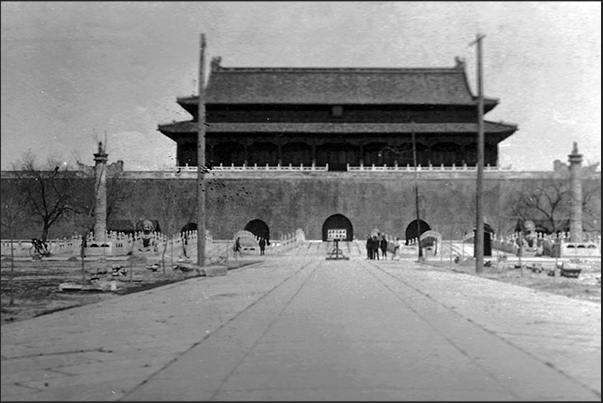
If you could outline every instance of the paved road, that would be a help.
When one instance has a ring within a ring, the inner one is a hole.
[[[418,265],[411,261],[366,261],[359,253],[351,260],[329,260],[309,254],[300,249],[285,257],[269,256],[261,263],[230,271],[224,277],[198,277],[179,283],[25,321],[2,326],[2,400],[593,400],[600,401],[601,379],[600,304],[575,300],[476,277]],[[304,244],[306,250],[319,246]]]

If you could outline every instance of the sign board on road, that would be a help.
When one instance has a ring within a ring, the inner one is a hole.
[[[330,240],[345,240],[347,237],[347,230],[345,229],[328,229],[327,232],[327,239]]]
[[[333,260],[344,259],[349,260],[349,257],[344,256],[343,251],[339,247],[339,242],[345,240],[347,237],[347,229],[327,229],[327,240],[335,242],[332,250],[328,253],[327,260],[335,259]]]

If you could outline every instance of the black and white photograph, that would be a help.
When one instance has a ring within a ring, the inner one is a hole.
[[[601,401],[601,3],[593,1],[1,1],[1,59],[1,396],[2,401]]]

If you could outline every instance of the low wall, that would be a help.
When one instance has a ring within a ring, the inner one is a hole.
[[[564,258],[581,257],[601,257],[601,242],[600,237],[590,241],[582,242],[571,242],[567,239],[560,239],[556,243],[554,239],[548,239],[551,243],[551,249],[549,253],[541,247],[524,248],[523,255],[541,255]],[[492,248],[515,256],[519,255],[519,247],[515,238],[509,236],[509,239],[496,239],[492,240]]]
[[[98,242],[90,236],[86,241],[85,256],[90,257],[104,256],[108,257],[129,256],[134,248],[134,255],[142,253],[148,255],[161,256],[164,250],[169,254],[177,255],[189,258],[197,253],[197,231],[188,231],[171,237],[158,233],[152,233],[149,245],[145,247],[142,241],[144,236],[142,231],[131,236],[117,233],[108,233],[105,237],[106,241]],[[81,256],[82,237],[74,237],[70,239],[47,240],[47,245],[52,256],[62,257]],[[270,246],[265,249],[268,254],[277,254],[282,253],[296,246],[305,240],[305,233],[299,229],[294,232],[286,235],[282,239],[272,241]],[[33,245],[31,240],[1,240],[1,255],[19,257],[33,257],[30,251]],[[225,256],[228,252],[228,246],[224,247],[224,241],[215,241],[211,235],[206,233],[206,258],[217,258],[220,254]]]

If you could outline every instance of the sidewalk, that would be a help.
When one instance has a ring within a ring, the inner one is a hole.
[[[186,281],[24,321],[2,326],[1,400],[417,400],[600,400],[600,305],[425,266],[406,261],[327,261],[323,258],[273,257],[260,263],[229,271],[227,276],[192,278]]]

